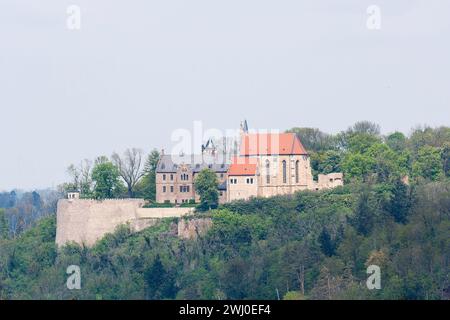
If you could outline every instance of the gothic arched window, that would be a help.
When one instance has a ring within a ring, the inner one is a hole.
[[[295,163],[295,179],[296,183],[299,183],[299,161],[298,159]]]
[[[269,184],[270,184],[270,164],[269,160],[266,160],[266,183]]]
[[[285,160],[282,161],[283,178],[283,183],[287,183],[287,165]]]

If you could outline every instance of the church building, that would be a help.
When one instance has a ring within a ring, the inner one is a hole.
[[[162,154],[157,166],[156,177],[156,201],[161,203],[166,202],[177,204],[189,202],[198,202],[199,198],[194,185],[195,177],[202,169],[207,168],[216,173],[219,183],[218,190],[220,203],[241,199],[248,199],[254,197],[268,197],[277,195],[290,194],[302,190],[318,190],[337,187],[343,185],[343,173],[319,174],[317,182],[313,178],[309,154],[295,133],[250,133],[245,120],[241,125],[239,138],[234,147],[233,155],[229,164],[225,160],[227,156],[218,157],[217,150],[211,138],[202,148],[202,152],[200,156],[189,155],[181,157],[182,161],[175,164],[172,160],[171,155]]]
[[[252,197],[267,197],[285,194],[290,194],[302,190],[316,190],[335,187],[343,184],[342,173],[336,173],[325,175],[319,175],[319,181],[314,181],[311,168],[309,155],[295,133],[253,133],[243,132],[241,135],[240,152],[238,157],[234,157],[228,171],[227,196],[227,202],[239,199],[248,199]]]

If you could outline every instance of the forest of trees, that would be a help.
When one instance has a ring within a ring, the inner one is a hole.
[[[8,223],[4,211],[0,211],[0,299],[278,299],[354,299],[450,299],[450,128],[415,128],[409,136],[397,132],[383,137],[378,126],[368,122],[361,122],[336,135],[325,134],[316,129],[293,128],[310,152],[314,174],[344,171],[345,185],[332,190],[298,192],[292,195],[233,202],[213,208],[215,198],[206,173],[202,182],[205,196],[195,217],[212,218],[213,226],[206,234],[191,241],[176,237],[175,219],[164,219],[154,226],[133,235],[125,225],[108,235],[91,248],[71,244],[60,248],[55,247],[55,216],[41,218],[37,225],[14,237],[5,227]],[[144,179],[154,179],[150,160],[143,176],[125,182],[119,161],[112,159],[98,160],[89,172],[89,191],[94,195],[117,190],[126,195],[153,191],[142,187]],[[367,266],[376,264],[381,268],[381,290],[369,290],[366,286]],[[68,290],[66,269],[70,265],[81,266],[82,290]],[[85,181],[80,173],[76,187],[81,190]],[[123,186],[118,189],[109,187],[116,181]]]
[[[0,193],[0,208],[1,214],[5,220],[5,225],[11,237],[15,237],[24,231],[35,225],[36,221],[44,217],[55,214],[57,201],[62,195],[58,192],[49,190],[42,190],[29,192],[25,192],[18,190],[12,190],[14,191]]]
[[[401,177],[409,177],[417,182],[421,180],[436,181],[450,176],[450,127],[433,128],[429,127],[416,127],[407,138],[402,132],[396,132],[386,135],[381,135],[379,126],[371,122],[361,121],[346,130],[335,135],[327,134],[312,128],[293,128],[287,131],[296,133],[311,156],[311,162],[315,175],[320,173],[343,172],[346,183],[356,181],[369,182],[391,182]]]

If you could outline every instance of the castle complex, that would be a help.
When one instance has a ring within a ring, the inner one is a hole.
[[[314,181],[311,169],[309,155],[295,133],[250,133],[245,120],[241,125],[239,138],[230,157],[220,153],[211,139],[203,146],[201,155],[181,155],[176,157],[177,161],[173,161],[173,155],[162,154],[157,166],[156,175],[156,201],[160,203],[168,202],[176,204],[199,201],[199,197],[195,190],[194,180],[197,174],[206,167],[216,173],[219,183],[218,189],[220,203],[241,199],[248,199],[252,197],[268,197],[283,194],[289,194],[301,190],[319,190],[343,185],[343,173],[333,173],[325,175],[319,174],[318,181]]]
[[[199,197],[195,190],[195,179],[201,170],[208,168],[216,173],[218,180],[219,202],[223,203],[240,199],[248,199],[252,197],[268,197],[283,194],[290,194],[299,190],[317,190],[336,187],[343,184],[342,173],[334,173],[318,176],[318,181],[313,180],[309,156],[298,137],[293,133],[250,133],[246,122],[242,122],[238,139],[229,140],[231,147],[227,148],[225,139],[222,149],[210,138],[202,148],[201,155],[169,155],[162,153],[157,165],[156,176],[156,201],[160,203],[168,202],[176,205],[191,202],[199,202]],[[191,215],[194,211],[193,207],[145,208],[145,199],[108,199],[104,200],[80,199],[78,192],[70,192],[66,198],[58,201],[56,243],[62,245],[71,242],[89,246],[93,245],[106,234],[113,232],[119,225],[128,224],[132,231],[139,231],[154,224],[161,218],[180,218],[177,225],[177,235],[182,238],[191,238],[207,229],[211,221],[199,219],[183,220],[185,216]]]

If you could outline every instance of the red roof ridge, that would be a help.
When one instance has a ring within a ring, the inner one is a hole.
[[[306,155],[308,154],[301,142],[299,138],[295,133],[286,132],[284,133],[247,133],[242,136],[241,143],[241,151],[240,149],[241,156],[260,155],[271,155],[275,154],[282,155]],[[273,139],[278,139],[276,146],[272,145]],[[262,150],[264,146],[266,148],[263,150]],[[263,142],[265,137],[265,143]],[[260,144],[264,143],[264,145]]]
[[[228,174],[228,176],[239,176],[252,175],[256,175],[256,163],[252,164],[248,163],[240,164],[236,163],[232,163],[229,167]]]

